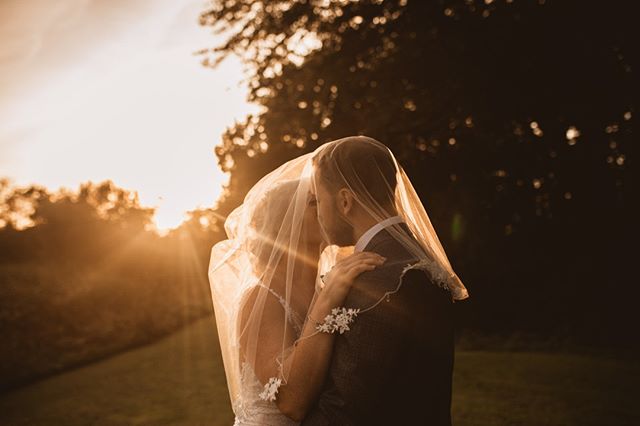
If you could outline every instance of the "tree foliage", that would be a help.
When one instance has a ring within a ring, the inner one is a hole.
[[[6,178],[0,181],[0,220],[4,222],[0,230],[0,328],[5,348],[0,355],[0,392],[33,379],[149,342],[195,319],[212,313],[206,266],[212,244],[221,237],[220,230],[211,225],[214,216],[210,210],[194,210],[182,226],[161,237],[149,226],[154,210],[140,205],[136,193],[116,186],[110,181],[82,184],[77,191],[63,190],[52,193],[40,186],[14,187]]]
[[[601,298],[603,290],[632,292],[624,247],[629,222],[631,124],[633,120],[630,11],[628,4],[566,1],[389,0],[336,1],[314,0],[280,1],[219,0],[201,14],[200,23],[227,37],[223,44],[201,52],[204,64],[213,67],[229,53],[243,57],[249,74],[249,100],[263,106],[263,112],[229,128],[216,150],[222,168],[232,175],[218,212],[225,214],[239,203],[250,186],[266,173],[291,158],[307,152],[328,141],[353,134],[367,134],[387,144],[407,170],[427,208],[456,269],[467,283],[475,300],[465,311],[465,323],[493,329],[569,330],[591,340],[612,340],[625,334],[612,326],[629,318],[631,307],[620,307],[616,298]],[[589,314],[596,309],[605,319]]]

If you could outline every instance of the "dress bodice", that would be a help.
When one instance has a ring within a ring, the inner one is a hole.
[[[246,362],[242,364],[241,373],[241,396],[234,407],[234,411],[236,415],[234,426],[296,426],[300,424],[292,420],[281,413],[274,402],[261,399],[259,395],[263,390],[263,386],[257,378],[251,366]]]
[[[264,386],[257,377],[250,363],[243,362],[241,368],[240,393],[239,397],[234,405],[233,410],[236,416],[234,426],[297,426],[301,423],[292,420],[280,412],[274,401],[263,400],[259,395],[263,392]],[[282,306],[286,313],[286,317],[289,322],[296,331],[297,335],[300,335],[304,322],[300,315],[293,310],[286,302],[284,298],[271,289],[261,284],[257,284],[262,287],[267,288],[271,294],[277,298]]]

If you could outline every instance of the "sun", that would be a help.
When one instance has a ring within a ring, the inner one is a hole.
[[[214,207],[229,177],[220,168],[214,150],[229,125],[259,111],[259,106],[247,103],[248,88],[243,83],[243,66],[239,59],[230,57],[214,70],[203,67],[193,53],[199,47],[217,43],[208,32],[198,26],[194,20],[201,6],[193,2],[185,15],[174,13],[173,6],[158,15],[135,18],[130,31],[113,33],[106,41],[96,39],[90,42],[93,34],[85,25],[70,26],[65,30],[77,40],[86,40],[86,48],[67,60],[41,68],[43,73],[42,84],[36,87],[21,81],[21,72],[12,77],[15,84],[25,88],[20,95],[10,98],[0,96],[0,106],[11,105],[0,124],[0,146],[7,141],[7,148],[3,147],[3,172],[17,181],[36,182],[50,188],[62,187],[73,188],[86,181],[99,182],[110,180],[118,187],[138,192],[140,206],[156,208],[153,222],[158,231],[165,232],[179,226],[187,217],[188,210]],[[66,52],[64,44],[52,39],[45,52]],[[164,17],[172,17],[173,25],[167,27]],[[150,20],[143,26],[139,25],[139,19]],[[48,57],[67,57],[51,53]],[[66,36],[59,40],[72,39]]]
[[[153,222],[158,233],[165,234],[169,232],[169,231],[178,227],[187,219],[187,213],[182,209],[178,207],[171,208],[168,206],[157,208],[153,217]]]
[[[178,227],[189,218],[188,212],[197,209],[213,208],[221,195],[224,187],[228,180],[228,176],[212,164],[208,167],[205,163],[199,167],[194,167],[179,179],[170,175],[170,179],[165,180],[159,178],[160,172],[151,173],[149,180],[137,182],[138,187],[146,189],[139,192],[141,206],[154,207],[153,224],[159,234],[163,235]],[[214,163],[213,158],[209,162]]]

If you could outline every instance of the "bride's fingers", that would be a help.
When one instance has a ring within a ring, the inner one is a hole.
[[[368,263],[383,264],[386,260],[385,258],[379,255],[372,253],[368,253],[358,257],[355,257],[348,262],[343,265],[343,268],[348,269],[353,267],[362,263]]]
[[[349,270],[347,274],[349,279],[348,280],[351,284],[361,273],[373,270],[380,265],[377,263],[362,263],[355,266]]]
[[[374,252],[358,252],[350,255],[343,259],[345,262],[352,261],[364,258],[375,257],[382,257],[382,256]]]
[[[364,259],[359,262],[354,264],[349,268],[347,269],[346,273],[350,281],[354,280],[357,276],[366,271],[372,270],[384,263],[384,259]]]
[[[340,266],[347,267],[351,267],[356,264],[362,261],[366,261],[370,260],[377,261],[382,261],[386,259],[377,253],[369,252],[360,252],[352,255],[346,258],[341,262],[340,261]]]
[[[336,268],[336,274],[348,274],[352,269],[360,267],[364,265],[375,267],[384,264],[385,260],[381,258],[366,257],[368,258],[362,258],[344,265],[342,265],[338,268]]]
[[[372,252],[360,252],[349,256],[336,264],[326,275],[324,280],[330,288],[334,285],[340,286],[350,286],[358,275],[365,271],[372,270],[386,262],[386,258]]]

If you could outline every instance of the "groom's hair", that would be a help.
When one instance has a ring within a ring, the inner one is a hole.
[[[353,136],[344,138],[334,142],[334,146],[319,151],[313,159],[314,164],[321,180],[325,182],[330,189],[335,192],[342,188],[347,188],[361,195],[368,194],[379,206],[392,213],[395,209],[395,190],[397,185],[396,168],[392,155],[386,146],[374,139],[364,136]]]

